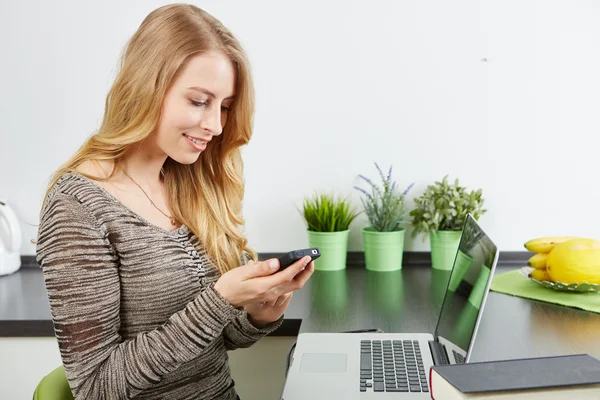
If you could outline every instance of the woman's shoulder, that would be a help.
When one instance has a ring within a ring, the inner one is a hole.
[[[75,203],[79,203],[83,206],[92,205],[106,202],[111,203],[109,195],[96,179],[103,179],[107,177],[103,169],[90,163],[84,163],[73,171],[64,173],[56,180],[55,184],[51,187],[45,200],[46,206],[50,203],[55,202],[62,198],[70,198],[69,204],[75,201]]]
[[[76,172],[85,176],[95,177],[98,179],[108,179],[111,175],[115,167],[115,162],[108,160],[87,160],[82,163],[76,168]]]
[[[65,172],[57,178],[55,183],[50,189],[49,194],[58,193],[75,195],[75,197],[82,193],[88,194],[89,191],[96,191],[100,187],[99,182],[104,179],[108,178],[109,174],[105,171],[105,167],[102,167],[100,163],[87,161],[71,171]]]
[[[36,251],[38,262],[45,258],[51,252],[56,250],[55,244],[64,239],[63,243],[70,241],[74,244],[79,244],[83,241],[100,240],[102,245],[107,244],[108,228],[102,219],[103,215],[110,213],[113,206],[109,198],[104,194],[102,189],[91,179],[84,175],[84,171],[75,170],[66,172],[55,178],[55,182],[48,192],[41,212],[38,233]]]
[[[69,172],[61,175],[50,190],[46,202],[62,195],[65,196],[72,197],[82,202],[86,202],[93,200],[96,190],[92,181],[83,175],[77,172]]]

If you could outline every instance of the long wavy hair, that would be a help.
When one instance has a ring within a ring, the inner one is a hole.
[[[113,161],[115,166],[110,176],[106,178],[87,176],[101,181],[110,179],[118,171],[119,161],[131,151],[133,145],[142,141],[157,129],[161,115],[161,108],[165,94],[174,78],[189,57],[211,51],[220,51],[230,59],[236,70],[236,94],[220,139],[211,143],[194,164],[182,165],[168,158],[163,167],[163,179],[173,216],[187,226],[199,239],[202,246],[219,271],[223,273],[245,262],[248,254],[256,261],[256,253],[248,247],[246,237],[240,232],[244,222],[242,214],[242,203],[244,192],[243,169],[240,147],[248,143],[252,133],[254,106],[254,90],[248,58],[238,40],[219,21],[203,10],[192,5],[172,4],[154,10],[145,19],[127,44],[121,59],[119,72],[106,98],[103,121],[98,131],[90,137],[72,157],[55,172],[50,181],[48,192],[64,173],[76,172],[77,167],[87,161]]]

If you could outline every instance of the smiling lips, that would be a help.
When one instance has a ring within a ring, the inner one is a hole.
[[[206,149],[206,146],[209,140],[205,140],[198,138],[185,134],[184,135],[191,147],[197,151],[202,151]]]

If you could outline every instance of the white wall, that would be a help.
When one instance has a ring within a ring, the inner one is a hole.
[[[296,1],[209,1],[195,2],[222,20],[243,42],[253,63],[257,93],[255,135],[245,154],[247,189],[245,212],[250,243],[259,251],[283,251],[308,244],[302,220],[297,210],[305,196],[322,189],[349,195],[360,205],[354,186],[360,173],[377,178],[372,162],[394,166],[394,175],[401,187],[416,182],[408,204],[429,183],[449,174],[471,188],[482,187],[489,211],[480,221],[502,250],[521,250],[523,241],[535,235],[572,234],[600,237],[595,221],[599,216],[600,187],[595,185],[600,77],[600,3],[589,0],[512,0]],[[148,12],[164,2],[146,1],[27,1],[0,2],[0,93],[0,196],[9,199],[24,222],[23,254],[35,254],[29,240],[35,237],[35,222],[48,177],[100,124],[105,96],[110,86],[122,47]],[[359,229],[367,224],[362,216],[351,235],[350,250],[363,250]],[[407,250],[426,250],[427,242],[408,240]]]

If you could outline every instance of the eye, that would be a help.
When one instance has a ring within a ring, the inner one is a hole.
[[[208,105],[208,103],[206,102],[191,100],[190,99],[191,104],[197,107],[204,107]]]
[[[228,107],[222,106],[221,109],[222,112],[227,112],[231,109]]]

